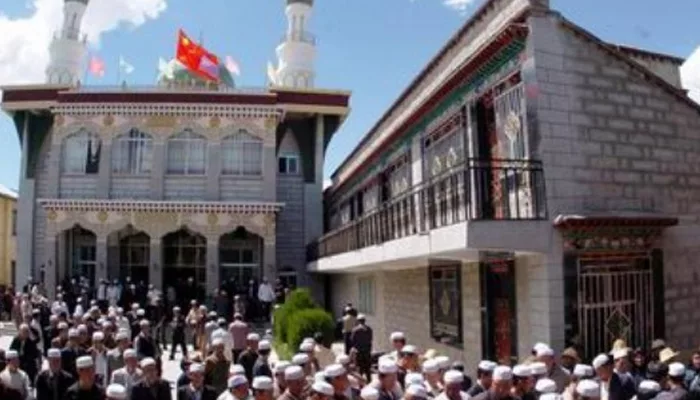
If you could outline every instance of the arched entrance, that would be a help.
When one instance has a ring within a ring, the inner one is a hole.
[[[220,279],[221,285],[225,287],[229,293],[240,293],[246,291],[244,289],[250,280],[259,280],[261,273],[262,251],[262,238],[242,227],[239,227],[233,231],[225,234],[220,237],[219,244],[219,255]]]
[[[149,282],[150,246],[150,236],[144,232],[136,230],[132,226],[128,226],[117,233],[116,241],[118,248],[118,260],[110,260],[110,267],[113,265],[119,266],[117,270],[110,268],[110,278],[124,280],[127,276],[131,277],[132,282]]]
[[[64,232],[65,243],[66,249],[64,262],[66,266],[65,273],[65,277],[69,279],[83,277],[87,278],[89,282],[94,282],[96,267],[96,236],[93,232],[83,228],[79,224]]]
[[[207,247],[206,238],[200,234],[190,231],[186,227],[162,237],[163,257],[163,288],[175,287],[177,297],[181,302],[193,299],[203,300],[206,286],[206,253]]]

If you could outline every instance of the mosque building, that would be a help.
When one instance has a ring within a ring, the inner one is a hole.
[[[90,0],[64,0],[64,23],[51,44],[45,84],[3,87],[1,108],[13,118],[21,145],[21,174],[17,215],[17,284],[23,285],[28,276],[41,279],[50,295],[65,278],[83,276],[92,281],[130,277],[164,288],[191,277],[209,295],[223,282],[281,278],[288,283],[315,288],[323,287],[306,272],[306,246],[322,234],[322,169],[327,145],[349,112],[349,91],[315,89],[315,37],[308,29],[313,7],[313,0],[286,0],[287,30],[277,49],[278,65],[269,67],[269,86],[257,89],[238,88],[227,69],[214,65],[215,81],[174,61],[164,63],[157,84],[150,86],[93,87],[79,83],[85,68],[86,45],[80,25]]]

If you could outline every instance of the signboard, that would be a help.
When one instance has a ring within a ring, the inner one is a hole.
[[[461,347],[463,339],[462,318],[461,264],[454,264],[450,265],[433,266],[429,267],[430,311],[430,318],[431,336],[436,340],[449,345]]]

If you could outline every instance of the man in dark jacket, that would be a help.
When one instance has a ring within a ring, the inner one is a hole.
[[[68,373],[61,369],[61,350],[52,348],[47,351],[49,369],[43,371],[37,376],[36,383],[36,400],[58,400],[63,398],[69,388],[74,382],[74,378]]]
[[[83,349],[78,345],[79,334],[76,329],[70,328],[68,334],[68,341],[65,348],[62,349],[61,360],[62,358],[62,366],[63,370],[69,373],[75,380],[79,376],[77,375],[76,362],[77,358],[85,354]]]
[[[105,396],[105,392],[103,388],[96,383],[95,379],[94,362],[90,356],[81,356],[76,361],[76,366],[78,377],[78,381],[71,386],[67,391],[65,396],[65,400],[103,399]]]
[[[658,400],[689,400],[691,396],[684,386],[684,382],[686,371],[685,365],[677,362],[670,364],[668,367],[668,379],[667,383],[669,389],[658,394],[656,398]]]
[[[612,358],[605,354],[600,354],[594,358],[592,365],[596,373],[596,378],[602,388],[607,388],[609,400],[629,400],[636,394],[632,379],[622,378],[620,374],[619,374],[614,371],[614,366]]]
[[[183,355],[183,358],[187,358],[187,347],[185,342],[186,338],[185,339],[186,322],[185,317],[182,315],[180,307],[176,306],[173,309],[173,317],[171,323],[172,332],[171,345],[170,360],[174,360],[175,351],[178,346],[180,347]]]
[[[169,382],[159,378],[156,362],[153,358],[146,358],[141,361],[140,366],[143,373],[143,379],[136,384],[132,389],[130,400],[171,400],[172,398]]]
[[[272,371],[269,364],[269,357],[271,350],[271,346],[268,340],[263,340],[259,342],[258,349],[258,353],[259,357],[257,359],[253,369],[253,376],[255,377],[262,376],[273,377]]]
[[[257,352],[260,339],[259,335],[256,333],[250,333],[247,337],[246,341],[247,345],[246,349],[242,352],[238,359],[238,363],[244,367],[245,371],[245,375],[249,382],[252,382],[253,376],[253,370],[256,362],[259,356]]]
[[[512,382],[512,371],[509,367],[503,366],[499,366],[493,369],[493,381],[489,389],[475,396],[473,400],[511,400],[515,398],[511,395]],[[451,370],[446,373],[444,378],[445,382],[445,393],[449,399],[460,398],[461,383],[463,380],[463,376],[460,372]]]
[[[41,353],[37,346],[37,342],[33,340],[30,334],[30,327],[26,324],[22,324],[19,328],[18,334],[13,340],[10,345],[10,349],[17,351],[19,358],[20,368],[29,376],[30,382],[34,382],[39,369],[41,358]]]
[[[204,365],[197,363],[192,363],[189,368],[189,373],[190,383],[177,389],[177,400],[216,400],[219,394],[212,388],[204,385]]]
[[[350,336],[350,341],[351,347],[357,351],[356,360],[360,374],[365,375],[370,382],[371,380],[371,356],[373,337],[373,332],[371,328],[366,325],[366,319],[363,313],[357,316],[357,325],[352,330]]]

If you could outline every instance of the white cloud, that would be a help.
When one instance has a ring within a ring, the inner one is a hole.
[[[443,0],[443,4],[449,8],[453,9],[461,13],[466,13],[469,7],[473,4],[475,0]]]
[[[63,13],[62,11],[64,0],[31,0],[30,7],[32,13],[29,17],[11,18],[0,13],[0,84],[40,83],[44,81],[46,68],[49,61],[49,45],[54,34],[60,27]],[[118,28],[123,25],[139,26],[151,19],[155,19],[167,8],[167,0],[91,0],[83,20],[82,31],[86,33],[91,44],[97,45],[102,34]]]
[[[332,180],[330,179],[324,179],[323,184],[323,190],[327,189],[328,187],[332,186]]]
[[[700,103],[700,47],[698,47],[691,55],[681,67],[681,76],[683,87],[690,90],[689,96],[699,103]]]

